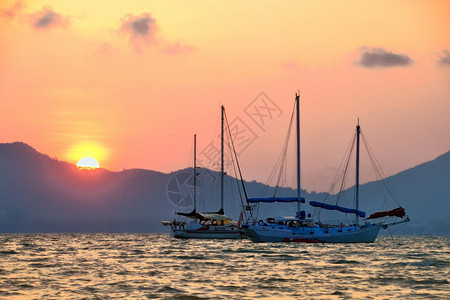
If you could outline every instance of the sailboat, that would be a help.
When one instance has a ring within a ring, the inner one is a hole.
[[[247,236],[254,242],[294,242],[317,243],[371,243],[375,241],[381,229],[385,229],[393,225],[408,222],[409,218],[405,214],[405,210],[401,207],[391,210],[375,213],[366,218],[366,213],[359,209],[359,147],[361,130],[359,124],[356,127],[356,159],[355,208],[350,208],[344,207],[337,204],[329,204],[322,202],[310,201],[310,205],[321,209],[332,210],[356,216],[350,224],[339,223],[335,224],[326,224],[311,217],[311,214],[302,209],[302,203],[306,203],[305,198],[301,197],[300,174],[300,96],[297,92],[295,99],[296,123],[297,134],[296,138],[297,154],[297,193],[296,197],[248,198],[246,210],[251,211],[261,203],[273,203],[277,202],[286,203],[297,203],[297,210],[295,216],[287,217],[270,217],[264,220],[259,220],[250,218],[242,225],[242,229]],[[400,218],[400,220],[390,220],[388,217]]]
[[[190,238],[201,239],[239,239],[243,237],[243,234],[236,222],[224,214],[224,157],[224,114],[225,110],[223,106],[221,106],[221,121],[222,125],[221,138],[221,160],[220,183],[220,203],[221,207],[219,211],[215,212],[197,212],[197,184],[196,177],[198,176],[196,162],[196,136],[194,133],[194,155],[193,178],[193,199],[194,207],[191,212],[175,212],[179,216],[185,217],[191,220],[190,222],[182,221],[174,219],[173,221],[162,221],[163,226],[170,226],[171,230],[171,235],[176,238],[181,238],[186,239]]]

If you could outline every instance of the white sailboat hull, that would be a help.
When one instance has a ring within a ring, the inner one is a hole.
[[[373,243],[377,237],[382,226],[381,224],[376,224],[374,225],[361,227],[359,226],[348,226],[340,228],[336,228],[324,229],[320,227],[311,227],[291,228],[284,226],[270,226],[248,225],[244,225],[242,229],[247,236],[254,242],[289,242],[324,243]]]
[[[171,230],[171,234],[173,237],[183,239],[183,238],[206,239],[240,239],[244,237],[244,235],[240,229],[236,227],[217,226],[213,226],[215,227],[196,229],[191,230],[187,229],[177,229]]]
[[[312,201],[309,202],[310,205],[321,209],[334,210],[343,213],[355,215],[355,224],[351,225],[346,225],[339,222],[333,225],[329,224],[324,224],[311,218],[310,214],[306,218],[306,211],[301,211],[301,203],[305,203],[305,199],[301,198],[300,171],[300,95],[296,92],[295,107],[296,114],[297,148],[297,197],[267,197],[247,198],[249,212],[258,207],[259,203],[272,203],[279,202],[283,203],[292,202],[297,202],[297,211],[295,217],[280,217],[276,218],[272,217],[259,221],[248,219],[242,228],[245,234],[254,242],[298,242],[321,243],[371,243],[375,241],[381,228],[409,221],[409,217],[401,221],[386,224],[378,218],[393,216],[404,218],[405,214],[404,209],[400,207],[394,210],[375,213],[365,220],[365,224],[360,226],[360,220],[365,219],[365,212],[359,210],[359,154],[361,130],[359,124],[359,120],[353,140],[356,144],[356,172],[355,195],[355,208],[349,208],[338,205],[338,201],[334,204]],[[344,176],[339,177],[345,180],[348,164],[348,160],[344,172]],[[379,219],[374,223],[370,223],[369,219]],[[348,159],[349,159],[353,149],[351,146]],[[284,157],[287,152],[283,152]],[[279,166],[284,166],[281,162]],[[290,124],[289,131],[292,129]],[[249,204],[255,204],[253,207]],[[341,183],[341,187],[345,186]],[[253,218],[252,214],[249,215]]]

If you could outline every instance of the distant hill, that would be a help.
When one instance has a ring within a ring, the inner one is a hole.
[[[408,225],[403,228],[401,232],[413,234],[450,235],[450,221],[448,217],[450,210],[450,151],[431,161],[427,162],[420,165],[397,174],[388,178],[391,185],[401,203],[406,209],[412,220]],[[372,194],[377,183],[373,182],[363,186],[367,190],[369,194]]]
[[[159,219],[165,217],[172,208],[168,202],[164,201],[165,193],[161,187],[166,185],[167,175],[162,173],[144,170],[128,170],[120,172],[112,172],[102,169],[94,172],[88,171],[79,171],[74,165],[56,160],[39,153],[29,146],[21,142],[11,144],[0,144],[0,232],[144,232],[154,230],[160,225]]]
[[[38,152],[27,144],[21,143],[0,144],[0,232],[164,232],[168,229],[161,226],[160,220],[173,219],[175,210],[189,211],[192,207],[192,168],[166,174],[147,170],[136,169],[113,172],[102,169],[94,171],[80,171],[74,165],[54,159]],[[448,235],[450,231],[450,224],[447,218],[450,204],[450,151],[434,160],[397,174],[388,179],[403,207],[405,207],[412,220],[398,232],[408,234],[431,234]],[[210,170],[199,169],[198,208],[207,211],[219,210],[218,173]],[[225,180],[225,209],[227,214],[237,219],[240,213],[241,205],[238,195],[238,186],[233,177],[226,175]],[[249,196],[260,196],[265,189],[268,195],[274,192],[273,188],[253,181],[245,183]],[[378,182],[372,182],[360,186],[361,196],[375,204]],[[322,201],[326,194],[301,192],[309,200]],[[278,194],[292,195],[293,191],[289,188],[279,189]],[[272,207],[263,207],[260,212],[264,215],[274,212]],[[281,206],[276,206],[278,214],[287,214]],[[368,204],[364,209],[371,210],[375,208]]]

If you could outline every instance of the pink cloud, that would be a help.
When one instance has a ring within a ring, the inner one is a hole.
[[[413,65],[414,61],[408,55],[399,53],[395,53],[382,48],[373,48],[361,47],[361,55],[360,59],[357,64],[365,68],[379,68],[402,67],[407,67]]]
[[[34,28],[39,29],[47,29],[55,27],[66,27],[70,22],[69,18],[61,15],[62,14],[57,13],[49,6],[45,6],[42,10],[34,14],[30,14],[30,20]]]
[[[10,7],[3,10],[0,10],[0,15],[7,18],[15,18],[26,6],[24,2],[25,1],[17,1],[10,6]]]
[[[165,49],[165,53],[169,55],[175,55],[179,54],[188,53],[195,51],[197,49],[194,47],[186,44],[182,44],[178,42],[174,42],[176,43],[169,44]]]
[[[130,44],[132,44],[136,51],[140,52],[142,46],[145,45],[151,44],[156,42],[156,35],[158,31],[158,26],[155,19],[148,13],[144,13],[139,16],[135,16],[131,14],[129,14],[122,18],[122,22],[121,27],[119,31],[125,34],[129,35]]]
[[[446,50],[443,50],[442,53],[437,62],[439,66],[444,67],[450,67],[450,51]]]

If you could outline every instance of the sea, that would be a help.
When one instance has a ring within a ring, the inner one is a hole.
[[[177,240],[166,234],[0,234],[0,299],[450,299],[450,237],[410,236],[380,236],[373,244],[316,244],[294,243],[254,243],[248,240]]]

